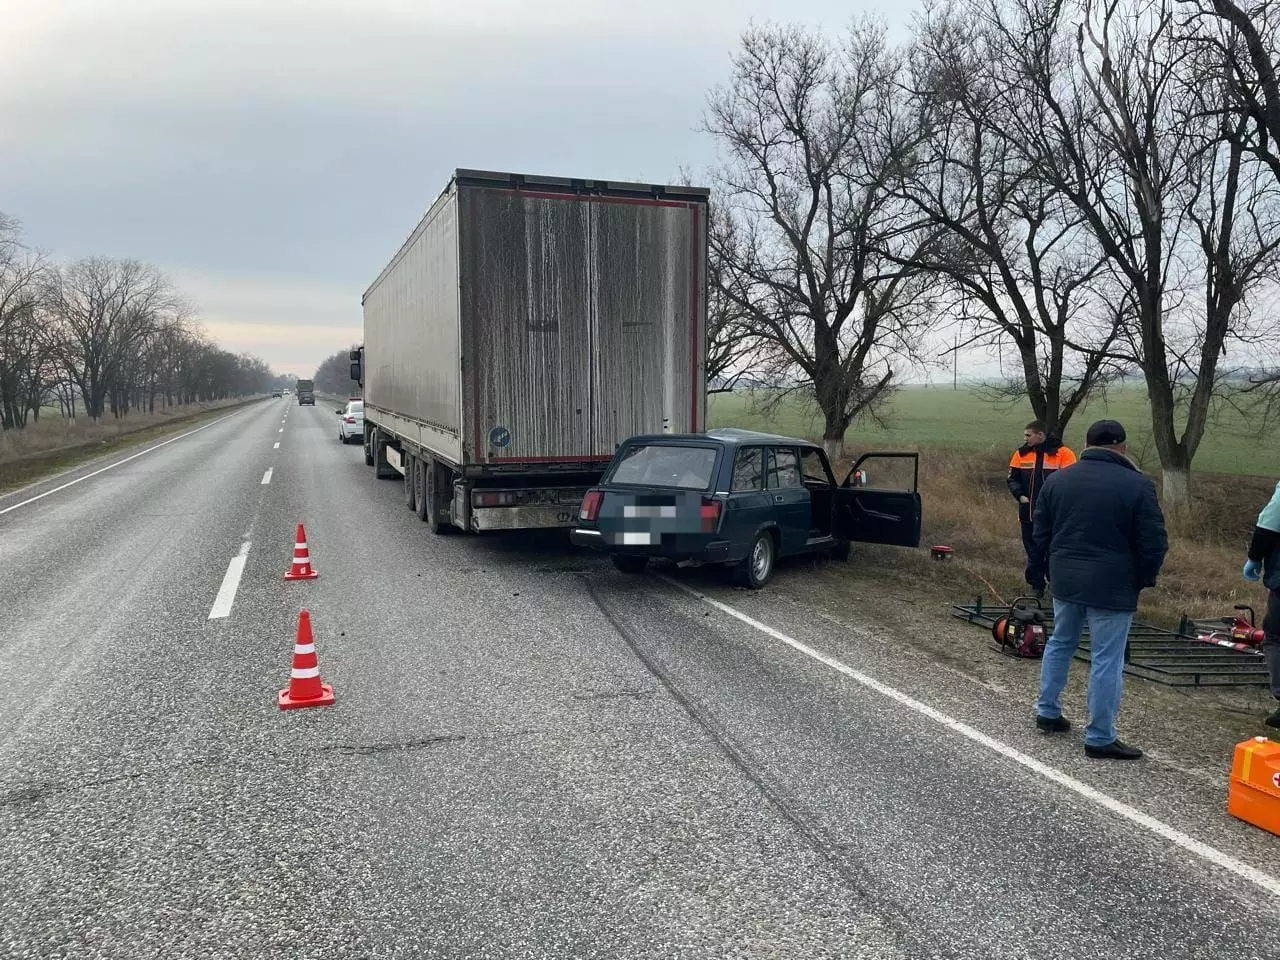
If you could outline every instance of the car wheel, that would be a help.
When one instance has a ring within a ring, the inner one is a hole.
[[[844,540],[838,540],[832,549],[830,554],[833,559],[839,562],[849,562],[851,555],[851,542]]]
[[[619,554],[611,556],[613,565],[621,572],[633,575],[644,573],[648,565],[648,558],[643,556]]]
[[[766,530],[757,535],[747,556],[734,567],[734,579],[737,584],[752,589],[760,589],[768,582],[773,573],[776,557],[776,545],[772,534]]]

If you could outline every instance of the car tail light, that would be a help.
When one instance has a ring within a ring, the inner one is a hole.
[[[356,422],[354,416],[348,416],[343,417],[344,422],[349,424],[353,424]]]
[[[597,520],[604,497],[603,491],[597,490],[589,490],[585,496],[582,503],[579,515],[579,519],[585,521],[593,521]]]
[[[716,532],[721,514],[722,504],[718,499],[704,497],[701,506],[701,526],[702,532],[707,533]]]

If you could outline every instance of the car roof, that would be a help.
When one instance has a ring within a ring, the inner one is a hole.
[[[635,436],[629,439],[629,443],[649,443],[674,442],[689,443],[704,442],[709,439],[728,446],[760,444],[795,446],[815,449],[818,445],[813,442],[785,436],[736,428],[717,428],[704,433],[692,434],[659,434]]]

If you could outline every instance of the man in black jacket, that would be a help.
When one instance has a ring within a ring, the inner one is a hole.
[[[1263,623],[1264,635],[1263,648],[1269,668],[1271,694],[1280,701],[1280,482],[1272,497],[1260,513],[1253,533],[1243,574],[1246,580],[1252,582],[1262,581],[1269,591],[1268,605]],[[1280,708],[1265,719],[1267,726],[1280,728]]]
[[[1018,502],[1022,539],[1027,560],[1024,578],[1034,595],[1039,598],[1044,596],[1046,571],[1033,549],[1032,538],[1034,509],[1044,482],[1057,471],[1076,463],[1075,454],[1056,437],[1048,434],[1043,421],[1036,420],[1027,424],[1024,433],[1024,443],[1011,457],[1007,484],[1011,493]]]
[[[1167,536],[1154,485],[1127,459],[1124,428],[1116,421],[1102,420],[1089,427],[1087,447],[1076,465],[1048,479],[1041,490],[1034,517],[1033,545],[1038,557],[1047,559],[1054,606],[1054,628],[1043,657],[1040,696],[1036,706],[1038,727],[1045,732],[1066,732],[1072,725],[1062,714],[1059,700],[1086,620],[1090,628],[1091,663],[1088,693],[1089,724],[1085,731],[1085,753],[1092,758],[1138,759],[1143,752],[1118,740],[1114,726],[1123,687],[1124,650],[1141,589],[1154,586],[1168,550]]]

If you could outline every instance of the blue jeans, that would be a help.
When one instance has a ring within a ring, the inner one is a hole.
[[[1039,590],[1045,587],[1047,577],[1043,561],[1037,561],[1032,539],[1033,527],[1033,522],[1022,521],[1020,525],[1023,545],[1027,560],[1024,576],[1025,582],[1034,590]]]
[[[1069,667],[1081,638],[1082,629],[1087,619],[1091,637],[1091,661],[1088,697],[1089,724],[1085,731],[1085,745],[1103,746],[1117,739],[1114,725],[1123,687],[1124,652],[1134,613],[1115,611],[1064,602],[1054,599],[1054,631],[1047,641],[1042,663],[1041,692],[1036,707],[1038,715],[1051,719],[1061,716],[1060,697],[1067,681]]]

